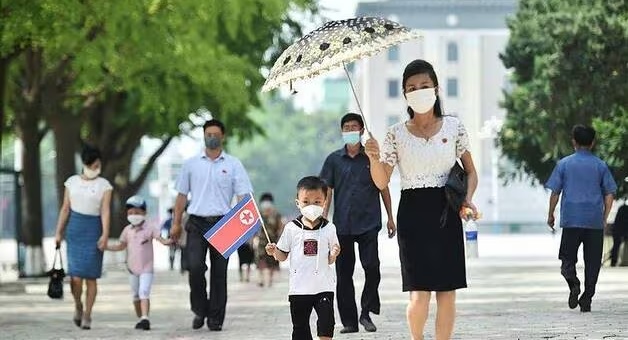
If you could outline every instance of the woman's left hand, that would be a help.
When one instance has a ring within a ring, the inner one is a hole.
[[[103,251],[107,248],[107,244],[108,238],[103,236],[101,236],[98,241],[97,245],[99,250]]]
[[[463,202],[462,208],[460,212],[460,216],[464,221],[468,221],[469,219],[470,218],[477,219],[479,216],[477,208],[470,200],[465,200],[464,204]],[[473,214],[467,214],[467,209],[471,209],[472,213]]]

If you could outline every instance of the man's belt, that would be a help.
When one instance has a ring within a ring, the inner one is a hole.
[[[195,219],[199,219],[210,223],[214,223],[220,220],[223,216],[224,215],[216,216],[203,216],[195,215],[191,214],[190,217]]]

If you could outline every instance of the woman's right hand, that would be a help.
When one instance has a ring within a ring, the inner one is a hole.
[[[378,141],[374,138],[373,139],[372,134],[367,140],[365,143],[365,152],[369,158],[376,160],[379,160],[380,156],[380,152],[379,145]]]
[[[60,232],[56,232],[55,235],[55,241],[56,249],[59,249],[62,241],[63,239],[63,237]]]

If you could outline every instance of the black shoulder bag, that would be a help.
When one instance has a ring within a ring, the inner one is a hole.
[[[445,226],[447,220],[448,212],[450,209],[457,213],[460,211],[467,195],[467,184],[468,180],[467,175],[459,160],[457,159],[449,174],[447,181],[444,188],[447,204],[441,216],[440,223],[441,221],[441,228]]]

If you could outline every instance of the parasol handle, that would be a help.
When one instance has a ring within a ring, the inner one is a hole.
[[[350,74],[345,63],[343,61],[343,68],[346,74],[349,81],[354,98],[358,107],[359,112],[363,120],[365,130],[370,134],[368,135],[372,137],[371,133],[367,126],[366,120],[363,113],[357,94],[350,76]]]

